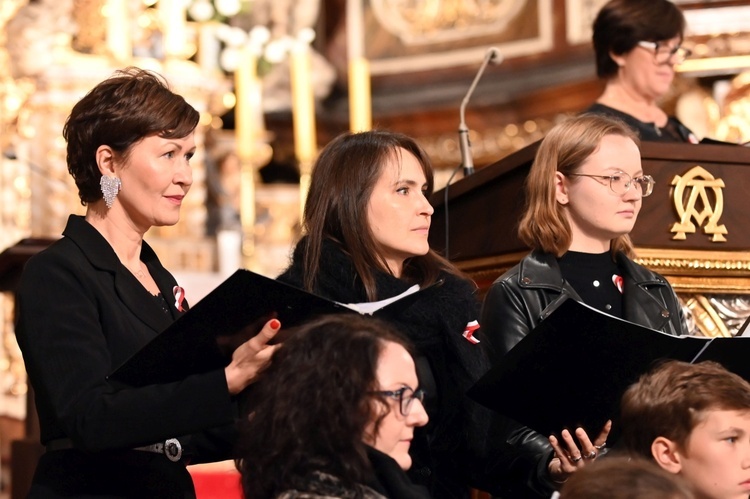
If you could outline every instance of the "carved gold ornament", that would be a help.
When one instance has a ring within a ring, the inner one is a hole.
[[[715,179],[706,169],[696,165],[683,176],[676,175],[670,184],[674,186],[673,201],[679,217],[679,222],[674,223],[670,231],[674,233],[673,240],[686,240],[686,233],[696,233],[696,225],[692,220],[696,222],[698,226],[703,226],[704,233],[712,235],[711,242],[726,242],[724,235],[728,233],[725,225],[717,225],[723,211],[723,194],[724,182],[720,179]],[[712,189],[715,205],[711,202],[706,188]],[[700,212],[696,205],[700,201]],[[686,197],[686,189],[689,189]]]

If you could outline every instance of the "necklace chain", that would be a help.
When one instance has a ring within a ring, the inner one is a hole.
[[[128,267],[128,268],[133,274],[137,279],[142,280],[146,278],[145,272],[139,267],[137,270],[131,269],[133,268]]]

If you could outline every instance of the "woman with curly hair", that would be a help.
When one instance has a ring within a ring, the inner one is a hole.
[[[427,423],[428,417],[422,404],[423,392],[419,387],[414,363],[405,340],[378,319],[347,315],[322,317],[289,332],[289,337],[274,355],[269,366],[259,375],[251,395],[250,403],[253,409],[240,442],[242,459],[238,462],[245,496],[252,499],[337,498],[428,498],[426,489],[411,484],[403,471],[411,466],[409,451],[414,429]]]

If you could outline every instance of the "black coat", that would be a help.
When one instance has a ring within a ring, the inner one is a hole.
[[[571,298],[581,301],[579,295],[563,278],[555,256],[541,251],[533,251],[493,283],[485,298],[482,311],[482,328],[492,347],[491,351],[494,364],[502,361],[502,356],[506,353],[555,309],[561,301]],[[617,262],[623,273],[623,319],[674,335],[687,334],[679,301],[669,283],[661,276],[632,261],[623,254],[618,254]],[[540,473],[546,473],[546,464],[552,457],[552,449],[546,437],[525,427],[509,422],[507,430],[506,440],[523,451],[524,455],[538,463]],[[548,497],[548,494],[542,493],[539,497]]]
[[[525,485],[530,476],[536,476],[535,463],[527,462],[512,448],[494,437],[497,431],[492,413],[467,398],[464,393],[490,368],[482,328],[475,335],[481,342],[475,345],[462,336],[468,322],[478,319],[480,309],[475,284],[445,272],[441,277],[443,282],[405,311],[395,322],[399,331],[407,335],[417,349],[416,364],[421,387],[427,391],[426,408],[431,421],[426,427],[416,429],[410,452],[414,463],[409,473],[413,481],[427,486],[436,499],[468,497],[468,486],[495,492],[511,488],[520,483]],[[314,292],[326,298],[345,303],[369,301],[349,256],[335,243],[325,240]],[[377,300],[401,294],[413,284],[382,272],[375,272]],[[303,288],[302,252],[305,242],[304,238],[295,250],[292,265],[277,279]]]
[[[48,452],[43,455],[37,468],[30,497],[195,497],[192,482],[183,462],[173,463],[163,455],[129,449],[178,437],[183,445],[184,457],[195,462],[229,457],[237,408],[229,395],[223,370],[191,376],[181,382],[124,390],[108,382],[107,375],[175,320],[181,313],[175,308],[174,289],[176,281],[162,266],[152,249],[144,241],[141,256],[166,300],[162,301],[151,295],[120,262],[113,249],[98,231],[81,217],[71,215],[62,238],[28,261],[20,283],[16,332],[36,400],[42,444],[63,439],[71,443],[73,448]],[[197,433],[211,427],[214,431]]]
[[[276,499],[372,499],[431,499],[426,488],[412,483],[396,461],[389,456],[367,445],[367,455],[372,468],[369,478],[365,483],[354,486],[347,486],[337,477],[321,472],[313,472],[303,479],[294,481],[299,483],[292,488],[278,495]]]

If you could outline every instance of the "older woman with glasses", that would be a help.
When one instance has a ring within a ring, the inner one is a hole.
[[[681,11],[670,0],[611,0],[601,8],[593,24],[593,42],[598,76],[606,81],[605,91],[586,112],[614,116],[626,122],[629,126],[638,131],[641,139],[645,141],[683,142],[698,143],[696,136],[676,118],[669,115],[659,107],[658,100],[668,92],[675,75],[675,66],[683,62],[690,54],[690,50],[682,47],[685,19]]]
[[[323,317],[289,332],[289,337],[274,355],[271,363],[259,376],[251,394],[253,411],[240,441],[243,457],[239,463],[245,496],[252,499],[387,498],[421,499],[430,497],[425,488],[411,484],[405,473],[412,463],[409,451],[415,428],[426,425],[428,417],[422,404],[424,393],[419,387],[414,361],[405,340],[390,326],[376,319],[348,315]]]
[[[485,298],[481,321],[486,337],[492,344],[496,363],[531,330],[563,301],[569,298],[583,302],[605,313],[677,336],[686,332],[680,302],[665,278],[633,262],[633,247],[629,237],[641,207],[642,199],[652,193],[654,180],[642,170],[637,136],[633,130],[619,120],[603,116],[584,114],[561,123],[554,127],[542,141],[526,181],[526,207],[519,226],[519,236],[533,251],[492,284]],[[527,428],[518,428],[510,433],[518,440],[518,435],[526,435],[521,440],[529,455],[536,452],[539,462],[547,465],[546,470],[551,481],[561,483],[572,473],[594,459],[605,444],[609,424],[593,440],[580,428],[547,438]],[[585,372],[585,366],[571,366],[573,376],[597,375]]]

